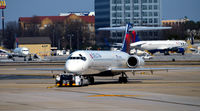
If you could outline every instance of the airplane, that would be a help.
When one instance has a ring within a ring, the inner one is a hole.
[[[182,53],[180,54],[184,55],[185,51],[188,46],[188,45],[185,41],[181,40],[164,40],[148,41],[140,41],[138,35],[137,36],[134,32],[133,34],[135,35],[133,35],[135,39],[136,40],[132,43],[130,45],[131,48],[138,49],[144,51],[146,50],[152,54],[156,53],[157,52],[164,53],[164,55],[169,55],[169,51],[175,52],[178,53]]]
[[[13,59],[14,61],[14,57],[24,57],[24,61],[26,61],[26,57],[30,55],[29,49],[25,47],[20,47],[22,48],[15,48],[13,51],[13,53],[11,53],[5,50],[1,49],[0,52],[2,52],[8,55],[8,59]]]
[[[188,69],[186,68],[165,68],[167,67],[161,68],[142,68],[143,65],[144,67],[145,62],[143,58],[136,55],[130,55],[129,52],[130,47],[130,43],[132,39],[129,31],[134,29],[135,30],[141,30],[141,28],[139,27],[133,27],[129,24],[127,24],[125,28],[126,32],[126,34],[124,38],[122,49],[121,51],[106,51],[86,50],[79,50],[72,53],[70,55],[66,60],[64,68],[45,68],[29,68],[25,70],[31,70],[52,71],[64,71],[64,73],[59,75],[56,75],[56,83],[61,84],[63,84],[62,80],[64,75],[71,75],[70,78],[74,76],[79,76],[86,77],[91,85],[92,84],[94,83],[94,76],[110,76],[121,75],[119,78],[119,82],[122,83],[126,83],[128,82],[126,72],[131,72],[134,74],[138,71],[149,71],[153,72],[154,71],[167,70]],[[155,30],[170,29],[167,27],[146,27],[142,27],[142,29],[147,30]],[[108,28],[102,28],[98,30],[108,30]],[[72,82],[75,79],[71,79]]]
[[[140,50],[146,50],[152,54],[156,53],[157,52],[164,53],[164,55],[169,55],[169,51],[175,52],[177,53],[181,53],[183,56],[188,45],[185,41],[179,40],[159,40],[157,41],[140,41],[133,43],[130,44],[131,48],[139,49]]]

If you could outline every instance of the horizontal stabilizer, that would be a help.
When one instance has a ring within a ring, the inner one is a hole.
[[[131,31],[142,31],[155,30],[165,30],[173,28],[171,27],[148,27],[136,26],[138,27],[134,27],[128,30]]]
[[[96,30],[101,31],[125,31],[126,29],[126,27],[124,26],[120,26],[122,27],[111,27],[99,28]]]
[[[130,28],[129,31],[143,31],[158,30],[164,30],[173,28],[171,27],[146,27],[140,26],[137,26]],[[126,29],[126,27],[124,26],[120,27],[110,27],[100,28],[97,30],[102,31],[125,31]]]

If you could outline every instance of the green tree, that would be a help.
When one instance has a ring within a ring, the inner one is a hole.
[[[13,49],[15,47],[15,43],[14,45],[16,38],[16,37],[18,33],[18,23],[14,21],[11,21],[6,23],[5,36],[6,37],[4,43],[5,47],[9,49]]]
[[[80,49],[84,49],[90,45],[89,42],[89,29],[88,29],[86,24],[78,20],[75,20],[71,21],[67,21],[66,25],[65,26],[65,39],[66,43],[65,44],[68,49],[70,46],[70,36],[71,38],[72,44],[72,48],[76,50]]]

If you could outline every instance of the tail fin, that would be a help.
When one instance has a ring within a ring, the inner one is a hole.
[[[18,38],[16,36],[16,48],[18,48]]]
[[[129,29],[132,28],[131,24],[127,24],[126,26],[126,30],[125,35],[123,42],[122,49],[121,51],[128,53],[130,53],[130,43],[132,43],[140,41],[139,37],[138,36],[135,31],[129,32]]]

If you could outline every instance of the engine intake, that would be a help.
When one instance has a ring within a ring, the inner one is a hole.
[[[143,66],[144,64],[144,60],[140,57],[133,55],[135,56],[130,56],[127,61],[127,63],[128,67],[133,68],[135,68],[139,66]]]

